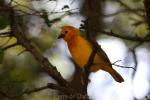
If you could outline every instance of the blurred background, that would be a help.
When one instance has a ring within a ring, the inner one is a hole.
[[[1,0],[0,2],[11,6],[15,10],[22,27],[26,34],[25,35],[32,41],[45,57],[54,65],[61,74],[67,81],[71,81],[73,78],[75,70],[75,66],[71,59],[66,43],[62,40],[58,40],[57,37],[59,35],[61,27],[65,25],[71,25],[77,28],[81,28],[83,22],[88,14],[89,11],[86,6],[87,2],[86,0]],[[132,67],[136,69],[136,71],[131,68],[122,68],[117,66],[113,66],[123,77],[126,81],[122,83],[116,83],[108,73],[101,70],[95,73],[90,73],[90,82],[88,85],[88,94],[92,100],[150,100],[150,42],[145,42],[128,40],[107,35],[100,32],[95,32],[94,36],[98,42],[107,54],[111,62],[124,67]],[[48,76],[43,70],[40,65],[29,52],[25,51],[24,47],[18,45],[11,48],[7,48],[6,47],[12,44],[16,43],[17,40],[13,37],[5,37],[0,35],[0,100],[11,100],[9,99],[18,100],[62,100],[57,96],[58,91],[49,89],[33,93],[29,95],[17,96],[27,89],[31,90],[37,87],[45,86],[49,82],[55,83],[55,80]],[[97,9],[96,14],[93,13],[93,18],[97,18],[97,22],[93,22],[91,25],[106,31],[113,32],[118,35],[125,36],[140,38],[149,38],[149,32],[147,24],[145,20],[144,4],[142,0],[94,0],[96,9]],[[9,21],[7,17],[8,15],[4,11],[0,11],[0,33],[6,32],[10,30]],[[3,94],[4,92],[11,97],[16,97],[14,98],[10,98]],[[1,48],[5,48],[7,49],[4,50]]]

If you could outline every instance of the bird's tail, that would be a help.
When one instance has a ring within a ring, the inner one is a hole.
[[[109,72],[111,75],[115,80],[116,81],[120,83],[125,81],[124,80],[120,74],[115,70],[112,68],[110,69],[112,69],[111,72]]]

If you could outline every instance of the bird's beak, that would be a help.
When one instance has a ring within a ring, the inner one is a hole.
[[[64,38],[65,34],[60,34],[57,38],[59,39]]]

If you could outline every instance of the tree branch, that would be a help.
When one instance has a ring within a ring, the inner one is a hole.
[[[146,21],[148,25],[149,33],[148,37],[150,40],[150,0],[144,0],[144,4],[146,13]]]
[[[26,94],[29,94],[27,95],[34,93],[39,92],[46,89],[52,89],[59,90],[59,91],[64,93],[67,94],[72,94],[70,98],[69,95],[63,95],[62,97],[66,99],[69,98],[70,99],[71,97],[71,100],[75,99],[76,100],[87,100],[88,98],[88,96],[86,95],[81,94],[77,93],[75,93],[71,88],[71,90],[66,87],[61,86],[53,83],[49,83],[45,86],[44,86],[32,89],[33,90],[26,90],[17,95],[13,96],[9,95],[6,93],[2,91],[0,91],[0,94],[5,97],[11,100],[17,98]]]
[[[91,53],[89,58],[87,62],[84,66],[85,71],[83,72],[85,73],[84,78],[84,92],[87,93],[87,87],[89,80],[88,78],[90,73],[90,68],[93,63],[94,59],[95,56],[97,52],[97,48],[94,48]]]
[[[9,35],[8,36],[12,33],[8,32],[2,32],[4,33],[0,33],[0,37],[3,36]]]
[[[22,93],[25,94],[29,94],[41,91],[47,89],[53,89],[61,91],[67,94],[70,94],[72,92],[73,94],[73,90],[71,89],[69,89],[65,87],[63,87],[59,85],[52,83],[48,83],[47,85],[42,87],[36,88],[32,90],[27,90]]]
[[[48,60],[47,58],[43,57],[43,56],[39,51],[35,49],[36,47],[31,43],[29,39],[27,39],[23,32],[24,31],[19,30],[21,29],[17,27],[19,27],[17,24],[17,19],[15,18],[15,14],[13,10],[14,9],[10,9],[11,11],[10,18],[12,22],[11,21],[12,35],[17,38],[17,42],[21,45],[26,48],[26,50],[30,52],[35,58],[40,64],[41,62],[41,64],[46,72],[47,72],[47,74],[54,78],[60,85],[64,86],[68,86],[68,82],[67,84],[66,80],[63,79],[61,75],[56,69]]]
[[[92,29],[103,34],[110,36],[116,37],[121,39],[133,41],[142,42],[150,42],[150,39],[146,38],[134,37],[121,35],[113,33],[112,31],[110,32],[104,31],[102,30]]]
[[[20,44],[19,43],[15,43],[6,47],[2,48],[2,50],[7,50],[8,49],[16,46]]]

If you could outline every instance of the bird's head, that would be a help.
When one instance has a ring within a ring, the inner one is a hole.
[[[80,35],[80,31],[76,28],[72,26],[63,26],[61,29],[60,36],[59,34],[58,39],[63,38],[66,42],[67,40],[67,42],[72,40],[74,38]]]

